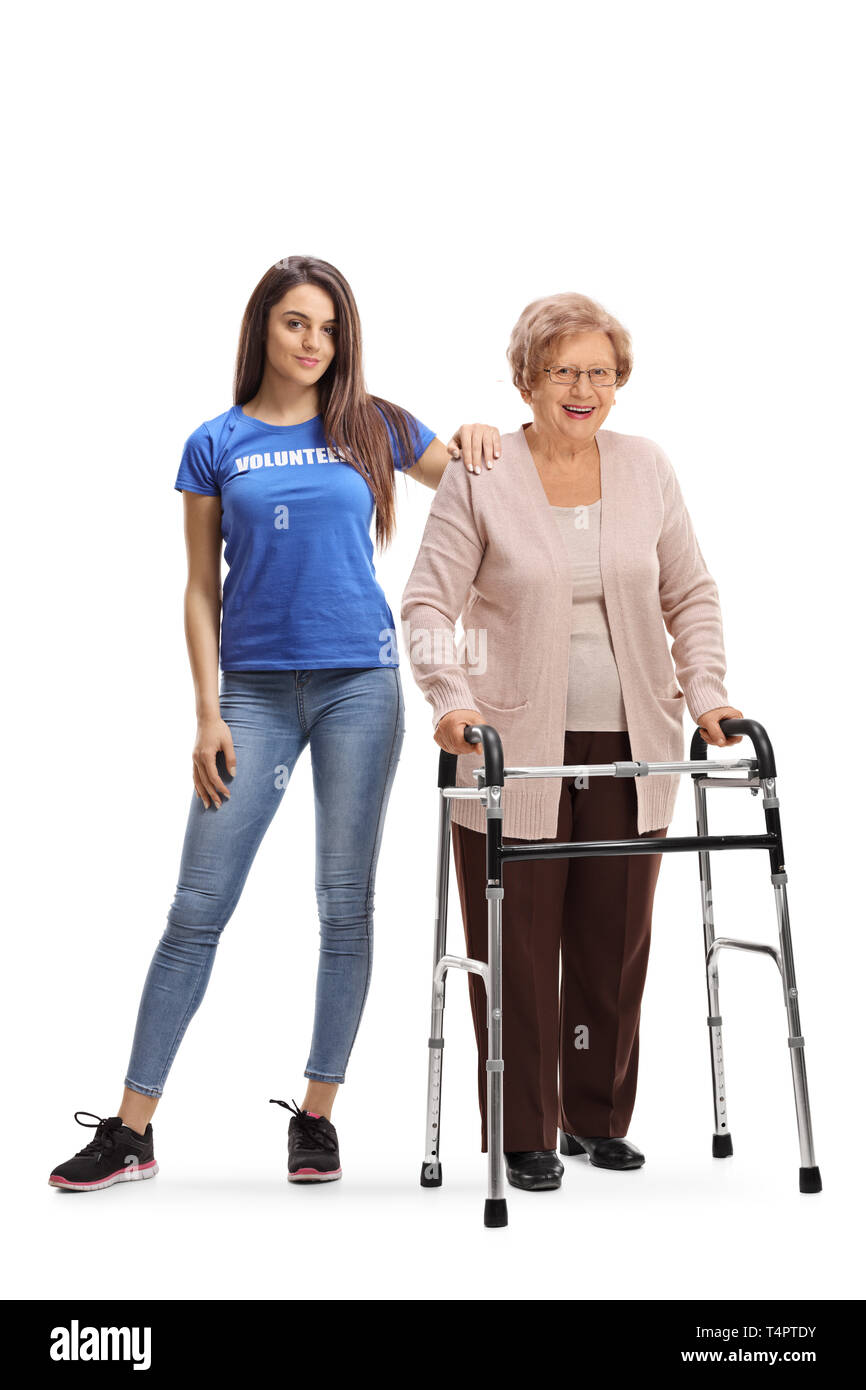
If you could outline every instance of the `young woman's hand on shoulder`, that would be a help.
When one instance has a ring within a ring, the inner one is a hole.
[[[470,473],[480,473],[482,464],[491,470],[495,460],[500,457],[501,447],[501,437],[497,428],[486,424],[463,424],[456,430],[446,446],[453,458],[462,455],[464,463]]]

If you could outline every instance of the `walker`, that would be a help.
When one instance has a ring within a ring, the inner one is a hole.
[[[484,1212],[485,1227],[505,1227],[508,1222],[503,1176],[502,941],[503,867],[509,862],[532,859],[686,852],[698,853],[704,940],[709,1034],[715,1125],[712,1142],[713,1158],[726,1158],[734,1152],[728,1125],[719,998],[718,955],[725,948],[762,953],[775,959],[783,984],[800,1153],[799,1192],[818,1193],[823,1187],[815,1160],[804,1051],[789,921],[774,753],[765,728],[755,720],[727,718],[719,724],[726,737],[741,734],[750,738],[756,758],[711,759],[713,772],[743,773],[737,777],[708,775],[706,743],[695,729],[687,762],[618,761],[611,764],[504,768],[501,739],[491,724],[467,726],[463,733],[468,744],[483,744],[484,766],[473,770],[477,788],[456,788],[457,755],[440,752],[438,783],[440,797],[431,1028],[429,1042],[426,1150],[421,1173],[421,1187],[441,1187],[440,1133],[445,985],[449,969],[475,973],[483,978],[487,999],[488,1044],[487,1075],[488,1191]],[[697,836],[566,843],[523,841],[508,845],[502,843],[504,784],[508,778],[635,776],[690,773],[695,788]],[[479,799],[486,812],[488,963],[446,953],[447,913],[450,861],[450,801],[456,798]],[[760,849],[769,852],[780,946],[714,935],[709,851]],[[766,834],[712,836],[707,833],[706,790],[711,787],[748,787],[754,797],[761,789]]]

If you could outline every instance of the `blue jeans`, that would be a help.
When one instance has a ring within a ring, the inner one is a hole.
[[[316,887],[320,941],[313,1037],[305,1077],[323,1082],[342,1083],[369,989],[372,958],[374,883],[384,819],[404,735],[404,699],[398,667],[221,672],[220,712],[231,731],[237,760],[235,777],[228,776],[222,752],[217,757],[218,772],[232,796],[207,809],[193,791],[175,896],[144,985],[125,1085],[141,1094],[160,1096],[182,1037],[205,992],[222,930],[236,907],[255,854],[280,803],[295,763],[306,744],[310,745],[314,790],[316,837]]]

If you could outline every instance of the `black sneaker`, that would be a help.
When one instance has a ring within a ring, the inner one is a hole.
[[[288,1131],[288,1181],[304,1183],[325,1182],[339,1179],[342,1175],[336,1129],[326,1118],[309,1111],[299,1109],[294,1101],[291,1105],[282,1100],[270,1100],[293,1112]]]
[[[143,1136],[125,1125],[119,1116],[101,1119],[90,1112],[75,1112],[75,1120],[84,1127],[97,1129],[94,1139],[70,1159],[53,1170],[49,1178],[49,1184],[60,1189],[76,1191],[96,1191],[120,1182],[151,1178],[159,1172],[154,1153],[152,1124],[148,1124]],[[88,1115],[97,1122],[94,1126],[78,1119],[79,1114]]]

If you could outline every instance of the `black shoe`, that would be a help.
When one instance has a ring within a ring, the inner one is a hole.
[[[554,1151],[513,1151],[504,1153],[507,1179],[511,1185],[528,1191],[555,1189],[560,1187],[564,1168]]]
[[[61,1189],[76,1191],[96,1191],[120,1182],[151,1178],[159,1172],[154,1153],[152,1124],[148,1123],[143,1136],[125,1125],[119,1116],[101,1119],[90,1112],[75,1112],[75,1120],[84,1127],[96,1129],[95,1138],[70,1159],[53,1170],[49,1178],[49,1184]],[[79,1114],[88,1115],[98,1123],[91,1125],[78,1119]]]
[[[562,1131],[560,1142],[560,1152],[569,1155],[585,1153],[589,1155],[591,1164],[597,1167],[620,1171],[639,1168],[645,1163],[645,1157],[634,1144],[624,1138],[608,1137],[579,1137],[570,1135]]]
[[[271,1100],[292,1112],[288,1133],[288,1181],[306,1183],[332,1181],[342,1177],[336,1128],[326,1118],[298,1108],[294,1102],[290,1105],[282,1100]]]

